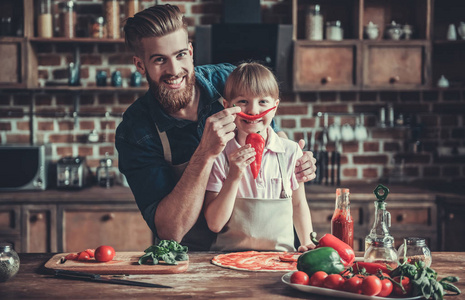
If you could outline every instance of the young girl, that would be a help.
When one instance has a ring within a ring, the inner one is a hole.
[[[312,227],[311,218],[303,184],[298,184],[294,172],[296,161],[303,154],[297,143],[280,137],[269,126],[276,112],[276,108],[256,120],[248,120],[237,114],[235,122],[237,128],[235,138],[229,142],[214,163],[207,187],[204,212],[210,230],[218,233],[217,239],[210,250],[225,251],[260,250],[294,251],[294,226],[300,242],[299,251],[305,251],[315,247],[310,238]],[[279,105],[279,90],[277,82],[272,72],[261,64],[252,62],[239,65],[230,75],[225,83],[224,100],[224,107],[239,106],[243,113],[249,115],[257,115]],[[249,166],[254,161],[255,150],[250,144],[246,144],[247,134],[258,132],[266,140],[261,166],[258,176],[255,180]]]

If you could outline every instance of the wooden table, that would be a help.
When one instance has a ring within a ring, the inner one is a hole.
[[[190,257],[190,265],[187,273],[163,275],[137,275],[125,276],[126,279],[157,283],[175,287],[171,289],[138,287],[60,279],[46,272],[43,265],[54,255],[50,253],[44,254],[20,254],[21,266],[17,276],[4,283],[0,283],[0,299],[4,300],[11,299],[135,299],[165,299],[182,298],[205,299],[222,299],[226,298],[243,299],[331,299],[329,298],[305,293],[295,290],[281,282],[282,273],[265,273],[240,271],[225,269],[211,264],[210,260],[216,254],[212,252],[191,252]],[[433,268],[439,273],[441,278],[450,275],[461,276],[465,275],[465,252],[435,252],[433,256]],[[448,300],[465,299],[465,280],[465,276],[457,284],[464,294],[445,298]]]

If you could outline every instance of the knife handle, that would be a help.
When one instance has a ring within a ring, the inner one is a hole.
[[[70,277],[68,276],[76,277],[94,279],[98,278],[101,276],[99,274],[95,274],[91,273],[76,271],[68,270],[64,270],[58,269],[60,270],[55,270],[55,276],[63,276]]]

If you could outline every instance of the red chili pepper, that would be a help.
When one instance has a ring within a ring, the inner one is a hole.
[[[353,266],[352,265],[354,273],[356,273],[360,272],[362,268],[365,268],[366,272],[374,275],[378,274],[378,270],[381,270],[383,273],[390,274],[391,270],[390,270],[384,265],[379,263],[363,262],[355,262]]]
[[[242,112],[237,113],[238,116],[244,119],[251,121],[256,120],[266,115],[267,113],[276,108],[276,106],[273,107],[259,114],[255,115],[249,115]]]
[[[250,144],[255,150],[256,154],[255,155],[255,159],[250,165],[251,169],[254,179],[256,179],[260,170],[262,158],[263,150],[264,152],[265,141],[263,137],[257,132],[258,133],[250,133],[246,138],[246,144]]]
[[[352,265],[355,259],[355,253],[353,249],[349,245],[338,238],[331,234],[325,234],[318,242],[316,239],[316,232],[311,232],[311,238],[315,245],[317,245],[317,248],[324,247],[330,247],[336,250],[341,258],[341,261],[345,267]]]

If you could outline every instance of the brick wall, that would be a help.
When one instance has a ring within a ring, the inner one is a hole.
[[[304,138],[310,141],[313,133],[318,141],[321,136],[323,121],[315,116],[318,111],[330,113],[329,123],[349,124],[354,126],[357,114],[364,113],[369,138],[363,142],[350,141],[342,143],[342,182],[355,181],[377,181],[386,177],[408,181],[417,180],[431,180],[462,181],[465,177],[465,155],[453,154],[446,156],[436,154],[438,147],[455,150],[465,146],[465,99],[464,90],[452,91],[404,92],[342,92],[288,93],[283,95],[276,121],[292,140]],[[85,155],[93,171],[106,152],[117,162],[117,155],[114,145],[114,132],[124,111],[141,93],[114,90],[114,93],[86,92],[80,95],[78,127],[72,115],[74,108],[73,94],[61,92],[36,93],[26,92],[0,92],[0,144],[23,143],[50,143],[52,147],[52,157],[54,161],[65,155]],[[124,87],[128,85],[130,75],[136,68],[131,64],[132,55],[126,51],[123,44],[82,44],[80,48],[81,54],[81,82],[83,86],[95,86],[95,73],[99,70],[106,70],[108,75],[117,70],[122,71]],[[52,84],[67,84],[67,64],[73,60],[74,46],[69,43],[34,45],[37,54],[39,82],[41,86]],[[195,44],[194,26],[221,22],[221,0],[186,0],[182,1],[158,1],[158,3],[172,3],[180,6],[189,23],[189,35]],[[392,104],[396,113],[416,121],[422,127],[421,150],[418,154],[411,151],[411,129],[406,127],[382,128],[378,126],[378,111]],[[290,23],[290,0],[262,0],[263,22]],[[78,0],[79,23],[84,29],[89,19],[102,13],[102,1]],[[100,134],[98,143],[88,143],[87,136],[94,129]],[[143,8],[153,5],[155,1],[141,1]],[[121,19],[124,19],[124,1],[120,1],[121,7]],[[32,110],[36,112],[32,122],[28,112]],[[328,150],[332,151],[335,145],[331,141],[328,145]],[[31,127],[35,133],[31,137]],[[401,170],[404,177],[399,176]]]

